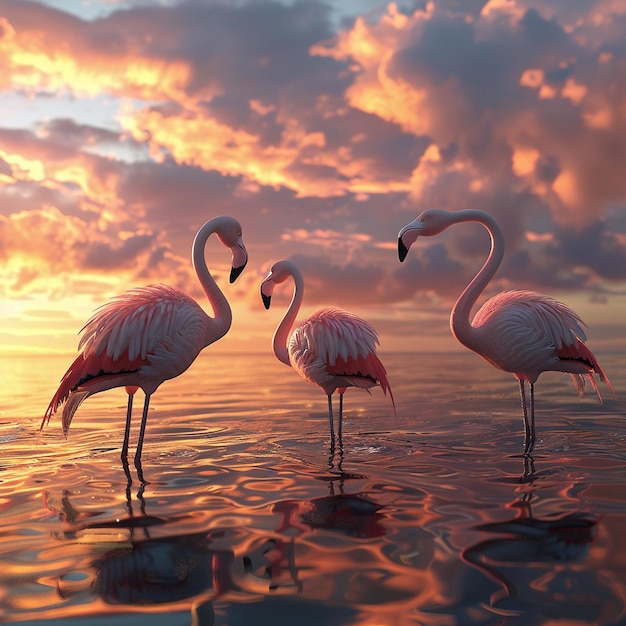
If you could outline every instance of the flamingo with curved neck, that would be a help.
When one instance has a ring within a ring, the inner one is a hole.
[[[245,267],[248,257],[242,238],[241,226],[237,220],[228,216],[220,216],[207,221],[196,234],[192,248],[192,262],[201,285],[212,307],[214,317],[208,316],[196,301],[177,288],[164,285],[153,285],[133,289],[115,297],[97,309],[82,329],[78,348],[80,353],[65,374],[45,413],[40,430],[63,404],[62,425],[66,437],[75,412],[83,401],[91,395],[116,387],[125,387],[128,394],[127,418],[121,456],[124,461],[128,453],[133,397],[139,387],[145,395],[142,419],[135,457],[135,465],[140,462],[147,419],[150,397],[164,381],[179,376],[190,366],[202,349],[224,336],[230,328],[232,315],[228,302],[210,273],[205,258],[205,247],[210,236],[215,233],[223,245],[231,249],[232,255],[231,283],[235,281]]]
[[[420,214],[415,220],[400,230],[398,237],[398,251],[400,262],[404,261],[411,246],[419,236],[435,236],[454,224],[465,222],[478,222],[486,228],[491,238],[491,246],[489,256],[455,303],[450,316],[451,330],[456,339],[496,368],[513,373],[519,384],[525,431],[524,455],[533,451],[535,439],[534,404],[534,384],[543,371],[561,371],[570,375],[579,394],[583,394],[586,375],[601,400],[601,396],[593,375],[597,375],[613,391],[610,381],[585,343],[584,321],[566,305],[545,295],[523,290],[503,292],[486,301],[470,321],[471,311],[478,298],[495,274],[504,256],[504,237],[498,222],[487,212],[476,210],[464,210],[453,212],[437,209],[429,209]],[[530,384],[530,408],[526,399],[526,383]]]
[[[293,367],[303,379],[320,387],[327,396],[331,436],[331,449],[333,448],[334,436],[332,394],[337,390],[339,394],[339,422],[338,431],[340,439],[342,430],[343,394],[349,386],[368,390],[375,386],[380,385],[384,393],[388,391],[395,411],[395,404],[384,366],[376,354],[376,345],[380,342],[373,326],[358,316],[336,308],[324,308],[313,314],[291,332],[303,300],[304,284],[302,273],[296,264],[288,260],[281,260],[273,264],[269,273],[260,286],[261,295],[266,309],[270,309],[271,297],[276,285],[285,282],[290,276],[295,282],[291,301],[273,336],[273,350],[278,360]]]

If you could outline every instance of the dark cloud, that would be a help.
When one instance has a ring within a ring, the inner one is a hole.
[[[75,120],[68,118],[55,118],[55,119],[44,121],[39,126],[39,135],[48,141],[57,145],[61,145],[76,150],[104,144],[114,144],[121,141],[120,133],[92,125],[84,124],[78,124]]]
[[[149,250],[154,243],[154,235],[150,234],[132,236],[114,245],[110,242],[97,242],[90,244],[84,254],[84,267],[92,269],[98,269],[108,271],[119,268],[133,266],[136,262],[138,256],[142,253]]]
[[[608,230],[605,221],[598,221],[591,225],[583,231],[560,229],[556,232],[556,239],[549,253],[557,257],[559,265],[566,264],[575,269],[580,268],[590,270],[597,276],[603,279],[614,280],[624,280],[626,276],[626,245],[614,233]]]
[[[305,306],[314,306],[318,303],[337,306],[341,308],[348,308],[355,305],[361,307],[380,302],[380,293],[386,279],[384,271],[377,266],[348,263],[340,265],[328,259],[321,259],[317,256],[299,254],[291,257],[292,261],[296,263],[303,273],[305,286]],[[291,284],[280,296],[283,301],[288,300],[287,296],[291,296]]]

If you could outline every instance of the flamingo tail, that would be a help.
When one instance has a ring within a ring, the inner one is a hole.
[[[67,402],[63,410],[63,428],[66,435],[73,417],[80,404],[90,395],[108,389],[120,386],[126,386],[129,394],[132,387],[136,392],[136,387],[127,385],[129,374],[136,373],[147,360],[139,357],[133,361],[129,360],[127,351],[116,359],[106,354],[79,354],[70,366],[62,378],[58,389],[50,402],[42,420],[40,432],[63,403]]]
[[[70,425],[74,415],[81,404],[85,399],[91,395],[91,391],[78,390],[71,393],[70,394],[63,408],[62,419],[62,424],[64,436],[67,437]]]
[[[385,395],[389,395],[393,406],[394,416],[396,416],[396,411],[395,400],[388,380],[386,371],[384,366],[376,354],[372,352],[365,357],[360,356],[355,359],[350,357],[347,360],[338,355],[334,365],[327,365],[329,371],[334,374],[345,377],[353,386],[369,390],[370,387],[380,384],[382,390]]]
[[[584,396],[585,382],[585,376],[588,378],[600,402],[602,403],[602,397],[599,389],[593,374],[597,374],[600,380],[607,385],[612,395],[615,396],[615,392],[611,383],[603,369],[589,348],[579,339],[576,344],[563,347],[556,352],[562,361],[578,362],[587,368],[586,373],[576,373],[568,372],[580,397]]]

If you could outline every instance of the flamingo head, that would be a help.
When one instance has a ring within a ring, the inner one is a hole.
[[[271,299],[275,285],[284,282],[289,276],[293,276],[294,272],[294,264],[291,262],[286,260],[282,260],[274,263],[270,269],[269,273],[262,282],[260,288],[261,296],[266,309],[270,309]]]
[[[242,228],[238,221],[234,218],[227,216],[223,216],[218,223],[216,229],[216,233],[218,237],[223,244],[231,249],[232,253],[232,266],[229,280],[232,284],[243,271],[248,261],[248,254],[242,239]]]
[[[401,262],[405,259],[412,244],[416,241],[419,236],[430,236],[437,235],[453,223],[451,217],[453,213],[440,209],[428,209],[420,214],[416,219],[401,229],[398,235],[398,255]]]

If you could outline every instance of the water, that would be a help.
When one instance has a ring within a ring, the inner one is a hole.
[[[377,626],[483,624],[626,624],[626,542],[626,428],[622,356],[601,354],[601,361],[616,387],[617,397],[598,404],[592,392],[580,401],[565,375],[545,374],[537,386],[538,439],[533,464],[519,456],[523,435],[515,380],[484,365],[475,355],[383,355],[397,402],[397,417],[380,391],[347,390],[343,437],[331,451],[324,394],[268,355],[212,355],[210,347],[184,376],[164,384],[153,399],[142,462],[143,484],[132,462],[126,473],[119,459],[127,396],[119,389],[90,398],[77,413],[67,441],[56,418],[36,441],[42,414],[69,359],[32,357],[4,361],[0,426],[0,620],[32,624],[129,625],[348,625]]]

